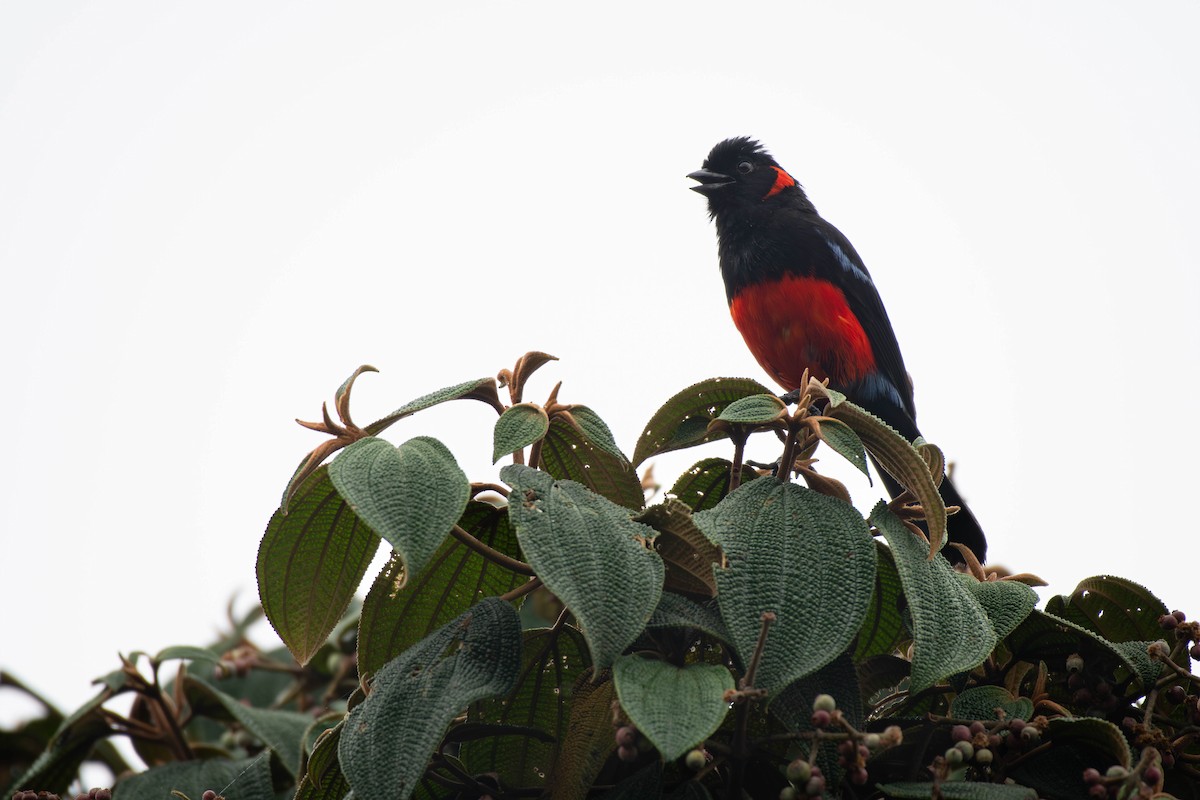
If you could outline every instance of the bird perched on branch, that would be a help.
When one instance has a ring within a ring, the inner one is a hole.
[[[866,267],[846,236],[820,216],[799,183],[754,139],[740,137],[726,140],[714,146],[700,169],[687,175],[699,183],[691,188],[705,196],[717,230],[720,267],[733,320],[759,364],[787,390],[797,390],[805,369],[887,423],[911,441],[921,435],[915,421],[913,390],[886,310]],[[967,546],[982,563],[986,555],[986,539],[977,521],[947,477],[939,487],[945,503],[962,509],[948,519],[948,539]],[[895,498],[903,489],[889,474],[879,471],[891,495]]]

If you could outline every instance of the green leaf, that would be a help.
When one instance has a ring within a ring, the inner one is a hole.
[[[306,770],[299,783],[294,800],[342,800],[346,795],[350,787],[341,771],[338,759],[338,749],[342,727],[341,722],[335,727],[324,731],[317,740],[308,761]]]
[[[88,757],[97,743],[110,734],[111,730],[107,721],[99,712],[99,707],[113,697],[115,690],[111,685],[107,685],[102,690],[61,721],[51,739],[49,745],[20,776],[11,786],[12,790],[34,787],[58,793],[63,792],[77,775],[80,766]]]
[[[769,394],[770,390],[753,380],[741,378],[713,378],[690,386],[673,396],[653,415],[636,445],[632,461],[635,466],[655,455],[724,438],[728,434],[718,431],[708,432],[708,425],[733,401],[755,394]]]
[[[946,781],[939,785],[940,796],[946,800],[1038,800],[1038,791],[1024,786],[960,781]],[[884,784],[877,786],[886,796],[903,800],[927,800],[934,795],[934,785],[930,782],[906,782]]]
[[[365,431],[373,437],[399,420],[417,412],[447,401],[459,399],[477,399],[499,410],[503,408],[497,393],[496,382],[493,377],[484,377],[441,389],[418,398],[407,403],[386,416],[364,427]]]
[[[566,732],[561,739],[552,770],[547,779],[551,800],[571,800],[586,797],[602,767],[616,746],[612,724],[612,703],[615,697],[614,685],[607,670],[590,680],[585,676],[576,681]]]
[[[1060,717],[1051,719],[1043,739],[1049,741],[1049,747],[1041,747],[1009,768],[1008,774],[1019,783],[1037,790],[1039,796],[1053,798],[1085,797],[1085,787],[1081,786],[1080,776],[1086,768],[1095,768],[1102,774],[1114,764],[1128,768],[1133,760],[1127,743],[1119,728],[1105,720],[1085,717],[1073,718]]]
[[[222,759],[195,760],[165,764],[131,776],[119,782],[114,793],[116,800],[163,800],[172,796],[171,792],[179,792],[194,800],[198,800],[206,790],[212,789],[228,800],[274,800],[269,759],[257,758],[237,761]]]
[[[542,784],[551,765],[557,743],[565,735],[576,681],[587,670],[586,644],[580,632],[568,625],[555,630],[546,628],[525,631],[520,674],[511,692],[503,697],[491,697],[480,700],[469,711],[468,722],[528,726],[544,732],[551,741],[547,742],[531,736],[499,735],[463,742],[459,755],[470,774],[497,773],[505,784],[513,786],[536,786]]]
[[[171,646],[161,650],[151,659],[154,664],[161,664],[166,661],[175,659],[213,663],[218,663],[222,657],[211,649],[192,646]]]
[[[1158,618],[1168,613],[1167,607],[1145,587],[1132,581],[1114,576],[1102,575],[1082,580],[1070,596],[1053,596],[1047,603],[1045,611],[1085,627],[1111,642],[1136,641],[1153,641],[1163,637],[1163,632],[1158,623]]]
[[[850,426],[839,420],[830,418],[821,421],[817,428],[820,439],[869,478],[870,476],[867,464],[865,447],[861,439]]]
[[[198,715],[235,720],[261,741],[278,756],[281,764],[293,775],[297,775],[301,765],[301,745],[306,731],[313,720],[310,715],[289,711],[261,708],[243,705],[239,699],[219,690],[199,677],[190,674],[184,676],[184,688],[194,713]]]
[[[501,470],[501,478],[515,490],[508,509],[524,554],[542,581],[572,612],[581,623],[593,662],[599,669],[608,665],[639,635],[658,603],[664,578],[664,567],[661,558],[644,544],[653,530],[630,519],[629,511],[591,492],[574,481],[555,481],[551,476],[523,465],[510,465]]]
[[[605,422],[589,407],[582,405],[572,405],[570,409],[570,417],[580,432],[591,444],[607,453],[620,461],[629,461],[625,455],[618,446],[611,431]]]
[[[1085,627],[1042,611],[1034,610],[1010,635],[1006,641],[1015,658],[1032,663],[1043,661],[1055,668],[1059,668],[1071,654],[1079,653],[1091,669],[1098,674],[1124,669],[1138,679],[1126,693],[1136,695],[1155,682],[1161,670],[1161,664],[1151,660],[1145,651],[1149,642],[1112,643]]]
[[[709,597],[715,596],[717,589],[712,565],[721,565],[724,561],[720,548],[710,542],[694,524],[691,509],[678,500],[669,498],[662,503],[650,507],[635,517],[635,521],[648,525],[658,531],[653,546],[663,560],[665,569],[665,588],[674,591]]]
[[[374,581],[364,601],[359,625],[358,648],[358,666],[360,674],[374,673],[386,663],[464,611],[483,597],[503,595],[527,579],[495,563],[453,538],[447,538],[421,573],[411,580],[405,580],[403,560],[395,552]],[[506,509],[471,500],[459,521],[461,528],[495,550],[515,558],[520,558],[520,549]]]
[[[473,701],[509,692],[519,672],[521,640],[519,617],[510,605],[496,598],[487,598],[380,669],[365,700],[351,711],[342,732],[338,752],[342,770],[359,800],[404,800],[412,794],[428,762],[450,723]]]
[[[682,474],[667,494],[686,504],[694,511],[708,510],[716,506],[729,492],[729,480],[733,462],[722,458],[708,458],[698,462]],[[741,473],[739,484],[748,483],[759,476],[751,467],[743,466]]]
[[[626,508],[637,509],[644,507],[645,500],[641,482],[631,464],[622,456],[615,456],[596,444],[577,427],[557,414],[552,420],[542,446],[540,467],[555,478],[576,481],[596,493]]]
[[[727,714],[729,704],[724,698],[725,692],[735,688],[729,669],[721,665],[693,664],[680,668],[666,662],[633,655],[625,655],[617,659],[612,668],[617,694],[623,708],[633,723],[658,749],[664,761],[672,761],[702,742],[718,728]]]
[[[873,414],[850,402],[842,402],[829,408],[828,415],[845,423],[857,434],[880,466],[913,494],[924,510],[930,540],[928,558],[944,546],[947,515],[944,502],[938,490],[941,476],[934,479],[924,455],[895,430]]]
[[[997,639],[1005,638],[1033,611],[1038,599],[1037,594],[1030,586],[1014,581],[994,581],[980,582],[969,576],[961,576],[964,584],[983,608],[992,624]]]
[[[997,709],[1003,712],[1004,718],[1009,719],[1019,718],[1027,721],[1032,718],[1034,709],[1032,701],[1025,697],[1016,697],[1003,687],[988,685],[970,687],[957,695],[951,704],[950,716],[962,719],[989,721],[1000,719]]]
[[[694,514],[694,522],[709,538],[723,547],[729,568],[715,568],[720,612],[742,662],[748,664],[758,642],[764,612],[775,613],[755,682],[757,687],[772,694],[830,662],[847,647],[861,624],[871,597],[876,558],[874,543],[860,514],[850,505],[791,483],[782,483],[770,476],[754,480],[734,491],[713,510]]]
[[[322,466],[304,481],[290,500],[288,514],[279,508],[271,518],[260,545],[256,569],[261,603],[269,621],[299,664],[306,664],[324,643],[341,618],[378,548],[379,537],[351,511],[330,480],[328,467]]]
[[[880,501],[868,520],[883,534],[891,549],[913,620],[914,644],[911,693],[915,694],[954,674],[972,669],[983,662],[996,644],[996,635],[984,610],[962,583],[948,562],[939,554],[929,561],[927,545],[921,537],[911,531]]]
[[[718,415],[716,419],[727,423],[745,425],[769,425],[787,417],[787,407],[775,394],[757,394],[738,399],[728,404]]]
[[[903,623],[902,606],[902,587],[891,550],[876,540],[877,566],[873,592],[868,612],[858,633],[854,653],[855,662],[862,662],[874,656],[891,654],[907,636]]]
[[[549,428],[549,419],[543,407],[530,403],[522,403],[510,407],[496,420],[493,436],[493,463],[506,456],[524,448],[543,438]]]
[[[660,602],[647,624],[646,628],[681,628],[698,630],[724,642],[731,642],[732,639],[713,601],[703,605],[694,602],[672,592],[664,591],[661,596]]]
[[[855,664],[847,653],[843,653],[819,670],[789,685],[770,702],[769,709],[790,731],[813,731],[811,720],[813,710],[813,701],[818,694],[826,693],[834,697],[838,709],[843,713],[850,724],[857,727],[864,719],[860,689]]]
[[[1067,718],[1059,717],[1050,719],[1047,731],[1056,748],[1066,745],[1084,747],[1101,752],[1108,756],[1110,765],[1115,763],[1127,768],[1132,766],[1133,756],[1126,738],[1120,729],[1112,723],[1103,719],[1084,717]]]
[[[406,579],[418,574],[446,537],[466,506],[470,490],[469,482],[450,452],[440,441],[429,437],[416,437],[397,447],[382,439],[364,438],[345,448],[329,466],[329,476],[334,486],[356,515],[402,555]]]

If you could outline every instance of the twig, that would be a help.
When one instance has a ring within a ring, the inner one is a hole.
[[[518,574],[530,576],[536,575],[531,566],[526,563],[513,558],[487,545],[466,531],[456,524],[451,530],[451,535],[469,548],[479,553],[489,560]]]

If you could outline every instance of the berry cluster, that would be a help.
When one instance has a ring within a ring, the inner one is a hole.
[[[1077,653],[1068,656],[1065,665],[1067,674],[1066,687],[1071,693],[1071,703],[1083,715],[1103,717],[1117,709],[1122,700],[1113,691],[1113,684],[1103,676],[1090,674],[1086,669],[1084,659]]]
[[[1106,800],[1110,797],[1133,798],[1149,798],[1161,791],[1164,776],[1161,768],[1153,758],[1145,758],[1132,770],[1119,765],[1112,766],[1103,774],[1093,768],[1086,769],[1083,773],[1083,779],[1088,788],[1088,796],[1097,800]]]
[[[13,793],[11,800],[62,800],[58,794],[46,791],[20,790]],[[107,788],[92,788],[89,792],[77,794],[73,800],[112,800],[112,790]]]
[[[819,766],[814,763],[817,752],[816,744],[821,740],[840,739],[837,746],[838,764],[846,770],[847,780],[856,785],[864,785],[870,780],[865,764],[873,751],[897,745],[902,741],[902,732],[898,726],[890,726],[881,733],[859,733],[847,722],[837,708],[835,699],[829,694],[819,694],[813,699],[811,723],[819,735],[808,758],[798,758],[788,764],[785,774],[790,785],[780,791],[780,800],[795,800],[800,797],[821,798],[827,787],[826,779]],[[838,732],[825,732],[832,726],[839,728]]]
[[[1188,642],[1190,646],[1188,652],[1192,660],[1200,660],[1200,623],[1187,621],[1186,615],[1181,610],[1174,610],[1169,614],[1165,614],[1158,619],[1159,626],[1165,631],[1174,633],[1177,639],[1182,642]]]
[[[625,725],[617,728],[615,736],[618,757],[622,762],[632,763],[637,761],[639,757],[638,738],[637,728],[631,725]]]
[[[220,795],[215,791],[210,789],[205,791],[202,795],[202,800],[225,800],[224,796]]]

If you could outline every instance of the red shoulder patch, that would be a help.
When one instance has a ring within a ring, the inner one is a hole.
[[[776,166],[770,167],[775,170],[777,174],[776,178],[772,186],[764,196],[763,200],[769,198],[785,189],[796,185],[795,180],[784,170]]]

